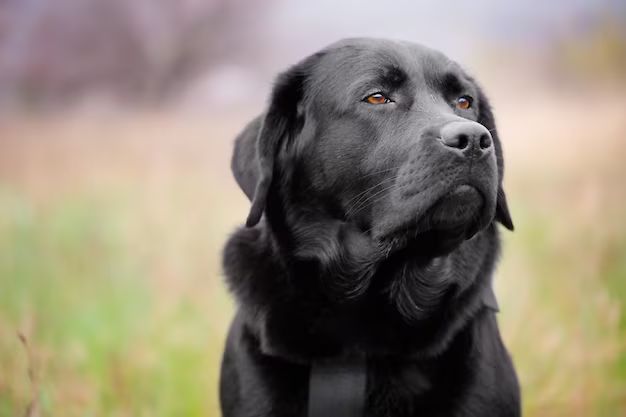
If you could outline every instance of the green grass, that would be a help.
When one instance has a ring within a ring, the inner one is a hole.
[[[182,291],[172,298],[151,280],[155,275],[149,263],[155,258],[140,259],[133,245],[135,236],[128,236],[128,224],[141,219],[137,209],[122,198],[83,195],[73,196],[43,208],[5,187],[0,189],[0,323],[0,417],[21,415],[34,396],[31,389],[38,388],[42,415],[83,416],[200,416],[217,415],[216,384],[225,318],[230,308],[222,291],[208,291],[203,295],[193,294],[190,286],[196,277],[181,277]],[[26,360],[27,352],[18,339],[18,332],[23,334],[32,350],[31,364]],[[33,366],[37,382],[28,379],[28,366]]]
[[[0,417],[21,415],[35,395],[31,389],[36,388],[43,416],[219,416],[216,394],[219,362],[230,305],[215,273],[196,294],[194,287],[202,277],[193,275],[192,270],[179,264],[174,274],[188,273],[170,295],[167,283],[155,282],[153,246],[137,250],[135,232],[164,237],[166,231],[153,224],[136,226],[142,215],[141,208],[127,196],[77,195],[41,206],[7,187],[0,189],[0,365]],[[588,279],[584,257],[571,252],[578,249],[551,243],[550,219],[516,206],[518,232],[505,236],[506,249],[498,283],[503,309],[501,321],[523,381],[526,415],[566,415],[582,407],[593,415],[617,416],[626,411],[623,395],[626,390],[626,324],[621,312],[626,300],[626,232],[602,242],[602,247],[585,247],[592,257],[599,256],[599,279]],[[29,381],[27,351],[18,340],[18,332],[23,333],[32,349],[32,364],[38,382]],[[510,257],[525,263],[526,277],[505,260]],[[593,240],[593,231],[580,230],[580,246],[588,246],[583,239]],[[514,296],[526,293],[530,300]],[[203,262],[196,257],[188,262]]]
[[[226,293],[220,271],[220,250],[229,232],[245,218],[247,204],[227,171],[228,141],[207,141],[207,137],[233,137],[237,128],[198,128],[200,123],[163,122],[158,118],[138,122],[118,121],[101,128],[100,124],[26,124],[0,133],[14,138],[0,144],[0,293],[0,417],[25,416],[30,403],[39,408],[29,416],[62,417],[219,416],[217,393],[219,366],[225,334],[232,312],[232,301]],[[495,282],[501,307],[500,326],[521,378],[525,416],[626,416],[626,225],[624,221],[626,191],[618,179],[626,177],[621,149],[596,146],[598,162],[561,163],[547,153],[527,166],[514,159],[507,174],[507,190],[516,227],[514,234],[503,231],[504,251]],[[614,129],[605,134],[622,139],[624,130]],[[91,142],[80,139],[85,131],[98,138]],[[56,139],[39,141],[42,130]]]
[[[517,205],[514,209],[518,219],[516,232],[505,236],[506,248],[497,283],[503,306],[500,322],[520,375],[523,388],[525,415],[536,416],[619,416],[626,415],[626,334],[624,323],[626,268],[626,230],[618,215],[605,212],[602,221],[587,222],[576,212],[564,212],[560,203],[543,211]]]

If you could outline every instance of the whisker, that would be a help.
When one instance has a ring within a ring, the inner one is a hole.
[[[399,169],[402,165],[398,165],[393,167],[377,171],[362,175],[361,178],[366,178],[379,174]],[[360,196],[361,196],[379,185],[384,182],[393,178],[388,178],[390,179],[384,179],[379,183],[374,186],[373,186],[358,194],[349,201],[348,204],[349,205],[356,201],[354,200]]]
[[[372,201],[372,199],[387,191],[395,186],[395,183],[394,183],[378,191],[372,195],[368,197],[362,201],[356,206],[351,209],[351,210],[346,212],[347,217],[360,211],[374,203]],[[392,178],[397,180],[397,176]],[[380,201],[381,197],[375,201]]]
[[[390,181],[394,180],[398,177],[396,176],[388,178],[382,180],[378,183],[370,187],[358,194],[354,197],[348,202],[346,212],[351,211],[354,207],[358,205],[359,201],[363,199],[367,194],[376,188]]]
[[[379,197],[374,200],[371,200],[366,204],[370,206],[377,203],[377,202],[381,200],[385,197],[384,195]],[[419,191],[422,193],[434,187],[435,185],[436,184],[432,184],[428,186]],[[425,219],[424,229],[426,229],[430,228],[430,219],[426,218],[428,219]],[[373,230],[374,226],[373,226],[368,229],[364,231],[365,234],[369,233]],[[382,190],[380,192],[376,193],[373,197],[380,194],[382,192],[386,190]],[[364,209],[366,207],[361,207],[360,206],[359,211]],[[385,188],[387,190],[393,187],[394,186],[390,187]],[[447,171],[442,171],[445,172]]]
[[[374,194],[368,199],[364,200],[357,210],[353,211],[356,212],[361,211],[367,207],[372,205],[379,201],[386,196],[382,195],[379,195],[387,191],[395,186],[395,184],[393,184],[381,190],[380,190]]]
[[[402,166],[400,165],[398,166],[392,167],[390,168],[377,171],[369,173],[362,175],[361,179],[362,178],[366,178],[375,175],[398,169]]]

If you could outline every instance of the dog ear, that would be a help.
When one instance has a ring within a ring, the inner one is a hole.
[[[247,227],[255,226],[260,220],[266,205],[268,195],[273,178],[275,159],[281,144],[286,137],[295,136],[304,123],[303,115],[298,113],[299,104],[303,96],[304,84],[313,64],[321,54],[317,54],[310,57],[278,76],[271,94],[269,106],[265,114],[252,121],[237,138],[231,166],[234,175],[239,185],[251,201],[252,205],[246,223]]]
[[[513,231],[514,229],[514,225],[510,214],[506,197],[501,184],[498,189],[498,193],[497,202],[496,208],[495,219],[508,229],[508,230]]]
[[[498,172],[498,183],[497,198],[495,216],[495,220],[499,222],[509,230],[514,231],[514,226],[508,206],[506,195],[503,188],[504,163],[501,143],[498,134],[492,110],[488,100],[482,90],[479,90],[479,100],[480,104],[479,113],[479,118],[478,122],[484,125],[491,133],[495,146],[496,157]]]
[[[238,184],[250,201],[253,200],[256,185],[259,179],[259,168],[256,159],[256,144],[260,129],[263,121],[261,115],[249,123],[237,137],[235,141],[234,151],[231,161],[231,169]]]

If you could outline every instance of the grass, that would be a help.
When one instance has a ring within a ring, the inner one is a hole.
[[[153,276],[151,254],[137,258],[132,236],[128,236],[127,225],[139,219],[127,202],[112,203],[93,196],[76,196],[41,210],[34,207],[22,197],[4,188],[0,192],[0,218],[5,219],[0,230],[1,323],[0,330],[0,355],[3,375],[0,387],[0,415],[13,416],[30,400],[32,385],[27,373],[28,364],[17,336],[20,332],[34,349],[33,367],[39,381],[41,408],[44,415],[56,415],[55,410],[63,410],[62,415],[202,416],[215,414],[217,406],[214,396],[221,342],[223,338],[223,323],[213,321],[226,319],[229,306],[222,291],[209,289],[207,284],[200,285],[205,294],[193,294],[192,282],[187,282],[172,300],[150,281]],[[187,267],[173,273],[186,274]],[[186,276],[186,281],[200,278]],[[151,237],[166,240],[166,236]]]
[[[247,203],[228,174],[230,142],[242,120],[209,122],[159,114],[115,118],[111,120],[71,118],[15,119],[0,128],[0,417],[31,416],[218,416],[217,385],[221,352],[233,305],[224,288],[220,270],[220,250],[229,232],[245,218]],[[620,111],[597,110],[603,116],[603,141],[585,148],[590,133],[573,116],[560,124],[541,121],[520,127],[515,123],[522,116],[509,110],[503,100],[501,131],[507,139],[507,187],[517,231],[505,234],[503,260],[497,274],[496,287],[503,311],[498,318],[522,380],[526,416],[626,416],[626,225],[623,218],[626,202],[623,136],[626,132]],[[564,109],[547,101],[546,108],[553,116]],[[569,143],[568,152],[560,153],[558,143]]]

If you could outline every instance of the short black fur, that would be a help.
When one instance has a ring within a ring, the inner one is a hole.
[[[250,123],[236,140],[232,166],[236,179],[253,204],[246,226],[233,233],[224,250],[224,271],[239,308],[229,333],[222,366],[221,403],[224,417],[273,416],[306,416],[309,367],[314,360],[365,355],[368,365],[366,416],[520,416],[519,388],[510,357],[502,343],[495,316],[491,279],[500,248],[496,221],[513,230],[503,186],[503,157],[493,115],[483,92],[461,68],[440,53],[415,44],[375,39],[348,39],[311,56],[279,76],[266,113]],[[376,91],[391,96],[388,104],[372,105],[362,100]],[[455,95],[472,95],[474,107],[460,110],[455,105]],[[467,147],[459,147],[458,135],[470,137]]]

